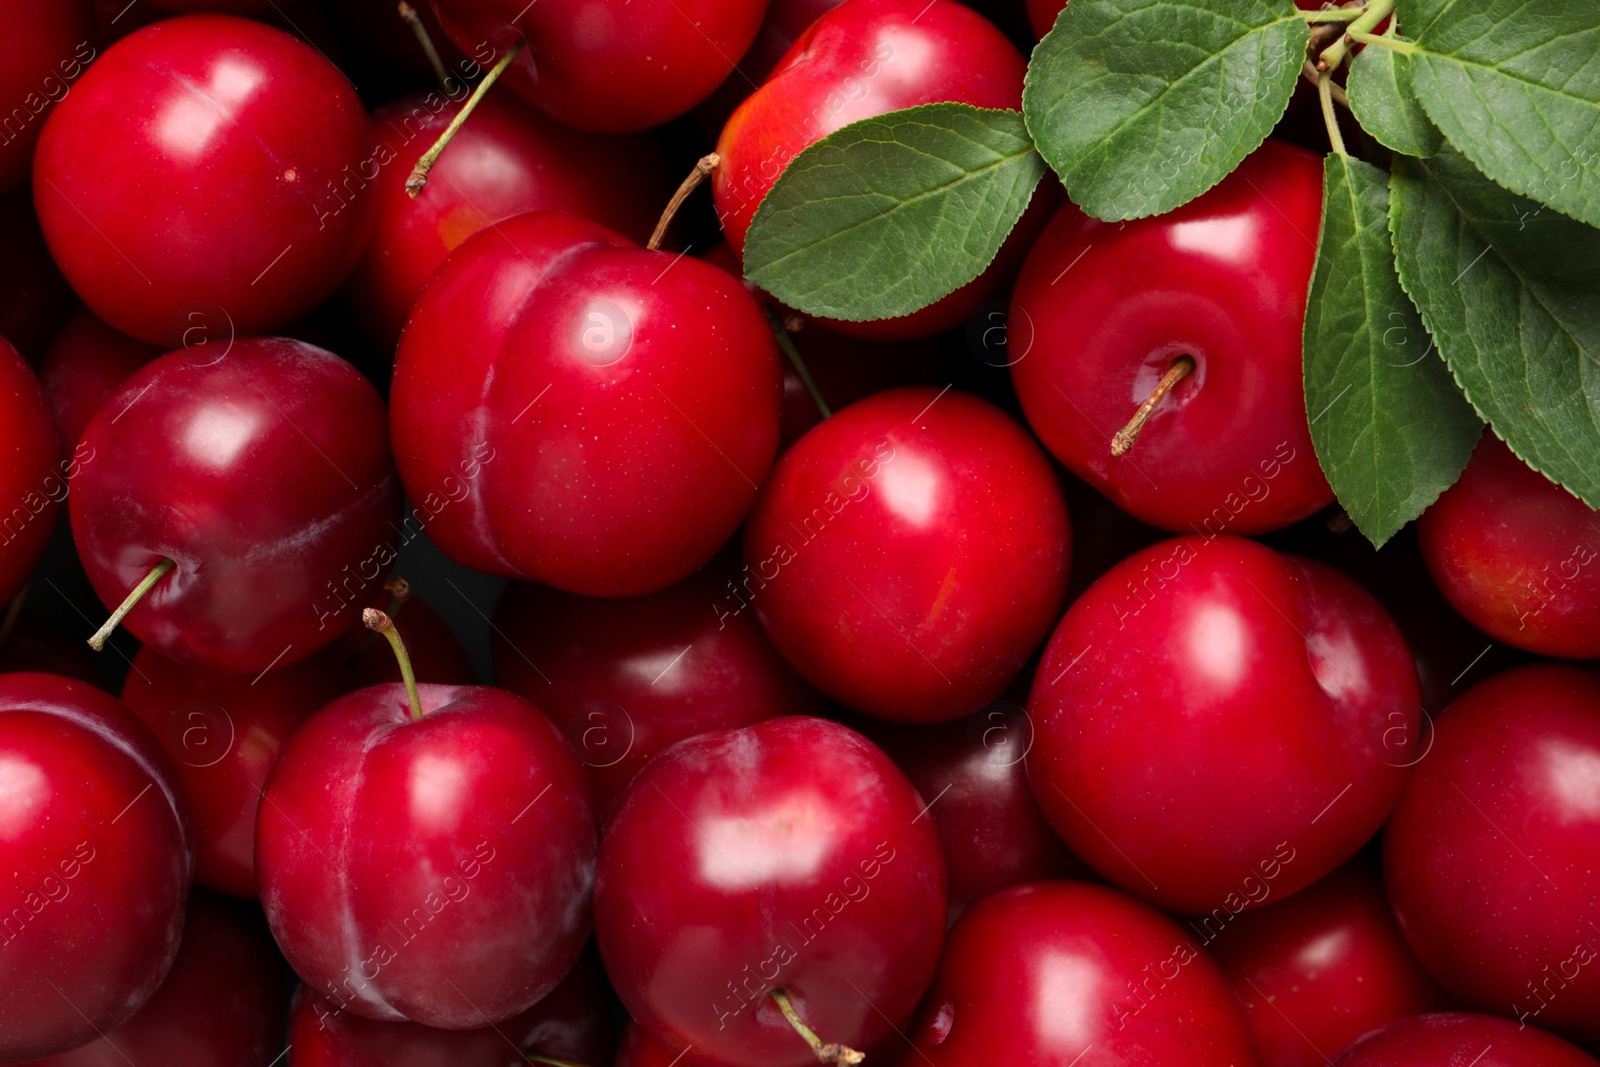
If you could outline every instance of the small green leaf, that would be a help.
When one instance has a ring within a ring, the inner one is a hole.
[[[1074,202],[1099,219],[1118,221],[1162,213],[1184,204],[1217,184],[1263,141],[1285,111],[1304,62],[1309,30],[1290,0],[1073,0],[1033,52],[1024,89],[1024,115],[1041,153],[1060,176]]]
[[[745,275],[779,300],[809,314],[851,322],[903,316],[923,308],[978,277],[990,263],[1027,206],[1045,170],[1019,113],[940,102],[854,122],[812,145],[792,160],[759,206],[744,243]]]
[[[1354,58],[1348,78],[1347,92],[1352,112],[1363,129],[1378,141],[1393,151],[1420,158],[1435,155],[1442,142],[1442,135],[1429,119],[1414,95],[1410,58],[1391,49],[1375,46],[1366,48]]]
[[[1492,180],[1517,193],[1533,197],[1580,221],[1600,227],[1600,4],[1592,0],[1405,0],[1400,7],[1401,25],[1416,41],[1412,72],[1416,95],[1432,120],[1455,147]]]
[[[1334,153],[1325,161],[1323,222],[1316,269],[1311,283],[1304,335],[1304,373],[1308,419],[1317,456],[1341,504],[1358,528],[1379,547],[1435,500],[1461,474],[1481,434],[1482,423],[1456,387],[1397,277],[1394,252],[1387,226],[1389,199],[1387,175],[1369,164]]]
[[[1391,178],[1390,228],[1398,255],[1399,276],[1454,376],[1476,410],[1520,457],[1593,507],[1600,506],[1600,231],[1519,198],[1489,180],[1450,146],[1428,160],[1396,157]]]

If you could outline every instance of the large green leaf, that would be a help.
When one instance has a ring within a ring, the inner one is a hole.
[[[1412,57],[1414,89],[1428,115],[1455,147],[1491,179],[1513,191],[1536,198],[1581,221],[1600,227],[1600,4],[1593,0],[1401,0],[1398,10],[1403,30],[1415,39],[1417,50]]]
[[[1443,136],[1427,116],[1413,92],[1411,58],[1385,47],[1367,47],[1354,58],[1348,78],[1347,92],[1352,112],[1363,129],[1378,141],[1393,151],[1416,157],[1429,157],[1438,152]]]
[[[1184,204],[1214,186],[1264,140],[1286,108],[1304,62],[1309,30],[1290,0],[1072,0],[1031,56],[1024,94],[1024,114],[1040,152],[1060,176],[1074,202],[1096,217],[1115,222],[1162,213]]]
[[[1045,168],[1017,112],[942,103],[902,110],[851,124],[808,147],[790,162],[758,208],[744,245],[746,275],[781,301],[810,314],[854,322],[903,316],[928,305],[975,279],[989,264],[1027,206]]]
[[[1342,506],[1365,535],[1379,547],[1432,503],[1462,472],[1481,434],[1482,423],[1457,388],[1398,280],[1388,225],[1388,175],[1369,164],[1335,153],[1325,161],[1323,221],[1316,268],[1310,290],[1304,337],[1304,374],[1308,416],[1316,454]]]
[[[1390,227],[1397,251],[1399,275],[1467,399],[1519,456],[1592,506],[1600,506],[1600,232],[1546,208],[1537,209],[1489,180],[1464,157],[1447,146],[1429,160],[1396,157],[1391,181]]]

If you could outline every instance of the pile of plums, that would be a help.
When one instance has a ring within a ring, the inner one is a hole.
[[[0,1063],[155,1066],[798,1067],[811,1062],[940,1067],[1593,1067],[1600,1036],[1600,675],[1582,662],[1600,656],[1600,518],[1486,434],[1460,482],[1382,552],[1348,531],[1313,452],[1303,400],[1301,334],[1322,196],[1322,166],[1292,119],[1216,188],[1171,214],[1118,225],[1087,218],[1049,182],[980,278],[912,316],[866,324],[807,319],[742,281],[739,261],[755,207],[802,148],[856,120],[935,101],[1017,109],[1035,29],[1011,0],[437,0],[419,13],[383,0],[0,0],[0,228],[0,1014]],[[652,235],[679,177],[715,149],[711,183]],[[414,197],[413,166],[488,84]],[[1028,3],[1038,30],[1060,5]]]

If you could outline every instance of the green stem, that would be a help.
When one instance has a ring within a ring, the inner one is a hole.
[[[866,1057],[862,1052],[836,1043],[825,1043],[799,1018],[784,989],[771,989],[769,994],[777,1004],[791,1026],[811,1047],[819,1062],[826,1064],[837,1064],[852,1065],[861,1063]]]
[[[413,721],[420,720],[423,716],[422,704],[411,662],[403,642],[390,617],[379,609],[368,608],[363,611],[363,622],[366,627],[383,635],[389,642],[397,659],[408,698],[410,714]]]
[[[1331,87],[1333,83],[1331,70],[1324,70],[1319,74],[1318,91],[1321,108],[1333,151],[1342,156],[1348,155],[1333,107]]]
[[[795,369],[823,417],[831,417],[832,412],[793,341],[792,337],[776,312],[768,308],[766,313],[776,341]]]
[[[405,579],[397,577],[384,582],[384,589],[392,594],[385,611],[392,621],[397,618],[401,609],[410,598],[411,592],[409,584]],[[355,652],[347,659],[347,665],[353,667],[360,661],[379,639],[379,634],[375,631],[369,631],[364,640]]]
[[[154,585],[175,568],[175,562],[169,558],[163,558],[129,593],[104,624],[87,642],[94,651],[103,651],[104,644],[125,616],[132,610]]]
[[[519,39],[489,71],[465,102],[435,143],[420,158],[406,179],[405,189],[410,199],[416,199],[426,186],[429,173],[439,157],[487,93],[522,49],[524,43]]]
[[[1364,5],[1352,8],[1342,8],[1315,10],[1301,10],[1297,13],[1307,22],[1313,24],[1352,21],[1360,17],[1365,11]]]
[[[1414,43],[1403,41],[1387,35],[1379,35],[1352,29],[1347,32],[1347,36],[1356,42],[1381,46],[1403,54],[1412,54],[1420,50]]]
[[[1335,70],[1343,63],[1353,42],[1352,33],[1368,33],[1393,13],[1395,0],[1372,0],[1361,16],[1352,22],[1345,34],[1322,52],[1317,65],[1319,70]]]
[[[454,81],[447,71],[426,27],[413,7],[404,0],[400,0],[398,7],[399,16],[408,24],[417,39],[446,94],[454,92]]]
[[[1329,82],[1330,93],[1335,104],[1343,107],[1348,110],[1350,106],[1345,89],[1336,82]],[[1302,75],[1314,88],[1318,88],[1321,74],[1309,59],[1303,63]]]

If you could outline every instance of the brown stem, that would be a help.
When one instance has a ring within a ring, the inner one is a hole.
[[[175,561],[164,557],[130,592],[102,626],[87,642],[97,652],[102,650],[106,641],[122,620],[139,602],[158,581],[175,568]]]
[[[1312,26],[1307,47],[1308,56],[1315,57],[1340,38],[1345,32],[1345,25],[1341,23],[1320,23]]]
[[[1127,424],[1113,435],[1110,452],[1114,456],[1123,456],[1132,448],[1140,432],[1156,408],[1176,384],[1194,370],[1196,365],[1194,359],[1187,355],[1181,355],[1173,363],[1156,387],[1136,411]]]
[[[423,708],[409,655],[401,638],[390,617],[384,612],[371,608],[363,610],[363,623],[369,629],[383,635],[389,642],[397,659],[409,702],[410,717],[414,720],[423,718]]]
[[[1351,32],[1362,33],[1369,32],[1394,13],[1395,0],[1371,0],[1364,5],[1362,14],[1348,25],[1344,34],[1316,57],[1316,66],[1319,71],[1336,70],[1348,57],[1353,40]]]
[[[487,73],[437,140],[416,163],[405,182],[405,189],[410,199],[416,199],[427,185],[429,173],[439,157],[486,94],[521,50],[524,42],[518,40]]]
[[[404,0],[400,0],[398,7],[398,14],[408,25],[417,39],[446,94],[453,93],[454,80],[447,71],[426,27],[413,7]]]
[[[650,250],[658,250],[672,220],[687,197],[713,172],[720,162],[720,156],[713,151],[699,159],[691,172],[683,181],[668,203],[660,219],[646,246]]]
[[[768,991],[793,1029],[809,1044],[820,1063],[851,1065],[860,1064],[865,1058],[864,1052],[836,1043],[825,1043],[800,1019],[784,989],[773,989]]]

